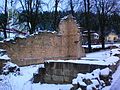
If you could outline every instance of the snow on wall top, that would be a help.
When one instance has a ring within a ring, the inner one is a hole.
[[[112,49],[111,51],[112,51],[112,55],[106,58],[103,59],[103,56],[99,57],[99,59],[96,59],[94,56],[92,59],[88,59],[85,57],[85,59],[84,60],[47,60],[46,62],[50,63],[49,62],[68,62],[68,63],[77,63],[77,64],[89,64],[89,65],[107,65],[108,66],[108,65],[115,65],[119,59],[119,57],[116,56],[112,56],[116,54],[120,54],[120,50],[119,49]],[[101,60],[99,60],[101,58]],[[102,52],[102,53],[104,53]],[[100,53],[99,53],[100,54]],[[100,56],[100,55],[99,55]]]
[[[96,61],[82,60],[51,60],[45,61],[49,63],[50,62],[62,62],[60,63],[65,62],[63,63],[67,62],[70,63],[83,64],[96,65],[108,65],[106,66],[111,65],[112,65],[116,63],[119,59],[119,58],[115,56],[111,56],[111,57],[107,59],[104,61],[97,61],[96,59]]]

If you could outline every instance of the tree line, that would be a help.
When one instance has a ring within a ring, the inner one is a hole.
[[[20,24],[25,22],[27,23],[27,27],[30,34],[33,34],[38,28],[44,30],[54,30],[58,31],[58,24],[61,18],[69,14],[71,14],[75,17],[77,21],[80,26],[86,28],[84,29],[88,30],[88,43],[89,51],[91,51],[91,38],[90,31],[93,30],[97,32],[99,32],[102,46],[103,50],[105,47],[105,38],[104,36],[112,29],[116,30],[117,33],[120,33],[120,7],[119,3],[120,4],[119,0],[51,0],[48,2],[47,3],[41,0],[11,0],[11,2],[7,2],[9,1],[7,0],[5,0],[4,3],[4,7],[2,11],[5,11],[0,13],[0,28],[3,29],[4,33],[4,37],[7,38],[6,30],[9,20],[10,16],[8,12],[9,11],[8,6],[8,4],[10,3],[12,7],[13,5],[19,3],[21,7],[19,8],[14,9],[14,11],[11,11],[11,18],[15,18],[16,20],[12,23],[15,24],[20,25]],[[52,10],[48,10],[44,11],[45,6],[49,8],[48,4],[51,3],[53,4],[53,8],[51,5]]]

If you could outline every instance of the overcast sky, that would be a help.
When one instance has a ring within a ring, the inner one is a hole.
[[[54,10],[55,0],[41,0],[49,5],[48,6],[48,7],[44,5],[42,6],[44,11],[53,11]],[[58,10],[69,10],[68,4],[68,0],[60,0],[60,1],[59,5]],[[6,0],[0,0],[0,11],[4,11],[4,1]],[[15,3],[15,2],[16,1],[18,2],[15,4],[13,5],[15,5],[14,8],[20,8],[21,6],[19,2],[19,0],[15,0],[12,1],[15,1],[13,3]],[[11,2],[10,4],[11,0],[8,0],[8,7],[10,10],[11,6]],[[75,0],[72,1],[74,2]],[[77,1],[77,3],[78,3],[78,2]]]

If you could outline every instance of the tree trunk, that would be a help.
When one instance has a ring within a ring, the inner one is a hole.
[[[4,38],[7,38],[7,34],[6,30],[7,22],[8,15],[7,10],[7,0],[5,0],[5,19],[4,26],[3,31],[4,29]]]
[[[58,24],[58,11],[57,11],[59,0],[55,0],[55,8],[54,21],[54,28],[57,32]]]
[[[105,12],[104,8],[105,10],[104,6],[104,2],[102,0],[102,5],[101,9],[102,11],[100,15],[99,22],[100,20],[100,27],[101,35],[101,39],[102,49],[105,49],[105,37],[104,39],[105,35],[104,36],[105,32],[104,34],[106,22],[105,16]]]
[[[100,20],[101,18],[100,23],[101,21],[100,26],[101,38],[102,49],[105,49],[105,33],[104,35],[105,27],[105,16],[103,15],[101,15],[101,16]]]
[[[90,25],[90,0],[87,0],[87,10],[88,8],[86,21],[88,32],[88,44],[89,52],[91,52],[91,38]]]
[[[91,36],[90,27],[89,29],[90,25],[90,20],[89,22],[90,16],[90,1],[88,0],[84,0],[84,4],[85,12],[85,22],[86,28],[88,31],[88,49],[90,53],[91,51]]]
[[[74,16],[74,11],[73,2],[74,1],[70,0],[70,4],[71,12],[72,16]]]

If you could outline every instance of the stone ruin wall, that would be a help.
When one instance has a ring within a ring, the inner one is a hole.
[[[49,32],[40,33],[37,35],[31,36],[27,38],[22,39],[18,38],[17,38],[13,41],[5,42],[0,44],[0,48],[6,49],[8,54],[11,58],[13,60],[11,61],[21,66],[26,65],[42,63],[44,63],[45,60],[56,59],[78,59],[85,55],[85,53],[80,42],[80,32],[75,21],[72,16],[68,16],[66,19],[62,20],[61,21],[59,25],[59,33],[47,33]]]
[[[78,73],[84,73],[82,74],[91,73],[93,70],[98,69],[104,69],[108,67],[112,70],[113,74],[115,72],[120,64],[120,61],[116,62],[116,64],[110,65],[103,65],[87,64],[74,63],[68,62],[53,62],[55,61],[51,62],[48,61],[44,63],[45,68],[39,68],[39,69],[37,74],[34,74],[34,78],[33,82],[35,83],[39,83],[39,82],[43,83],[54,84],[71,84],[73,79],[76,78]]]

